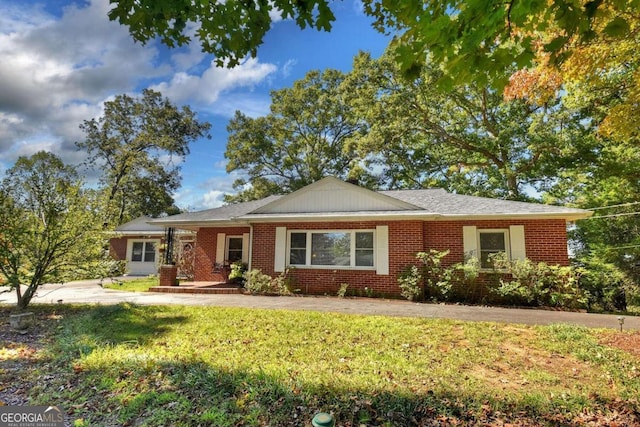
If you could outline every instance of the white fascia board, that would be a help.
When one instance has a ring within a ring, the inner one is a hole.
[[[381,213],[374,212],[365,214],[356,212],[332,213],[314,214],[316,213],[306,214],[251,214],[239,218],[247,221],[251,223],[276,222],[323,222],[330,221],[334,222],[394,220],[403,219],[401,220],[414,219],[426,220],[439,218],[441,215],[432,213],[409,211],[403,211],[398,213],[380,212]]]
[[[450,215],[426,212],[405,211],[403,212],[391,213],[387,212],[379,213],[329,213],[320,215],[314,214],[250,214],[239,218],[251,223],[270,222],[313,222],[332,221],[336,222],[386,220],[408,220],[412,219],[419,220],[439,221],[448,220],[460,221],[467,220],[471,221],[486,220],[511,220],[562,219],[566,221],[573,221],[591,216],[580,213],[527,213],[505,214],[485,214],[481,215],[455,214]]]
[[[226,227],[243,226],[247,226],[250,224],[245,220],[237,220],[237,218],[230,219],[203,220],[197,221],[179,221],[159,223],[153,223],[156,225],[167,227],[171,227],[180,229],[191,230],[197,230],[203,227]]]
[[[228,219],[223,219],[192,221],[158,222],[153,224],[190,230],[197,230],[203,227],[222,227],[245,226],[257,223],[298,222],[322,222],[329,221],[338,222],[361,221],[425,220],[434,221],[450,220],[459,221],[467,220],[471,221],[486,220],[562,219],[566,221],[573,221],[591,216],[593,212],[559,213],[518,213],[508,214],[504,213],[476,215],[468,214],[443,214],[413,210],[411,211],[385,212],[347,212],[325,213],[319,214],[315,213],[303,214],[299,213],[285,214],[250,214]]]

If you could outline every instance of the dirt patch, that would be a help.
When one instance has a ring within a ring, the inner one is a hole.
[[[620,332],[609,334],[600,340],[600,344],[618,349],[630,354],[640,359],[640,331],[635,331],[633,332]]]

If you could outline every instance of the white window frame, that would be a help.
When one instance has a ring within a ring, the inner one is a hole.
[[[344,270],[366,270],[375,271],[377,260],[377,236],[376,229],[329,229],[325,230],[321,229],[315,229],[311,230],[303,229],[287,229],[286,250],[286,265],[291,267],[303,269],[321,269]],[[321,265],[311,264],[312,246],[312,234],[330,234],[333,233],[350,233],[350,265],[346,266],[340,265]],[[373,265],[369,266],[356,266],[356,250],[355,239],[356,233],[371,233],[373,237],[372,252],[373,250]],[[291,264],[290,260],[291,252],[291,235],[295,233],[299,234],[306,233],[305,264]]]
[[[509,261],[511,260],[511,252],[510,231],[507,227],[503,229],[477,229],[476,236],[478,255],[478,261],[482,264],[482,251],[480,235],[486,233],[501,233],[504,235],[505,247],[505,252],[506,256]],[[492,267],[485,267],[480,264],[481,270],[492,270]]]
[[[141,263],[154,264],[159,262],[159,246],[161,243],[159,239],[129,239],[129,251],[128,262],[137,263]],[[143,243],[142,252],[142,260],[133,260],[133,248],[135,243]],[[154,252],[154,261],[145,261],[146,247],[148,243],[152,243],[155,245]]]
[[[243,235],[226,235],[225,248],[225,264],[228,260],[230,263],[230,256],[229,258],[230,250],[230,240],[233,239],[238,239],[242,241],[242,247],[240,255],[240,262],[245,262],[243,260],[244,256],[243,255],[245,250],[244,245],[244,240]]]

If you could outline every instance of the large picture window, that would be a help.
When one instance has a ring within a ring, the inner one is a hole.
[[[374,267],[374,230],[340,230],[338,231],[293,231],[289,232],[288,257],[288,264],[295,266],[313,266],[352,267]]]

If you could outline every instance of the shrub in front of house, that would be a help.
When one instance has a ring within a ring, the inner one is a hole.
[[[402,297],[414,301],[425,300],[435,302],[480,302],[475,299],[478,294],[476,290],[478,284],[483,285],[478,279],[480,275],[479,261],[473,258],[464,263],[459,263],[447,266],[442,261],[450,252],[431,250],[427,252],[420,252],[415,256],[419,263],[407,266],[399,275],[398,281]]]
[[[634,281],[632,277],[627,273],[614,264],[606,261],[596,255],[591,255],[582,258],[577,261],[577,265],[583,272],[579,279],[581,289],[584,289],[588,294],[588,306],[590,310],[598,312],[603,311],[613,312],[614,311],[624,311],[628,309],[628,306],[640,306],[640,285]]]
[[[293,280],[291,276],[289,276],[289,269],[286,270],[278,276],[272,277],[263,273],[258,268],[244,273],[243,276],[245,283],[245,287],[250,294],[269,295],[291,295],[293,292]]]
[[[587,294],[579,287],[580,270],[572,268],[533,262],[529,260],[509,260],[505,254],[497,254],[492,256],[493,269],[486,271],[482,271],[478,258],[471,258],[465,262],[446,266],[442,262],[448,251],[441,252],[433,250],[427,252],[421,252],[416,255],[418,263],[407,266],[398,277],[398,281],[402,296],[409,300],[425,300],[435,302],[489,303],[528,306],[549,306],[575,309],[587,307]]]
[[[244,274],[247,269],[247,264],[240,261],[236,261],[231,264],[228,279],[231,283],[242,285],[244,282]]]
[[[558,307],[574,309],[586,307],[588,302],[587,293],[582,290],[579,285],[579,280],[582,270],[566,266],[550,265],[543,262],[534,262],[528,259],[520,260],[510,260],[503,254],[497,254],[492,257],[494,269],[499,276],[498,285],[491,291],[506,299],[507,303],[518,305]]]

